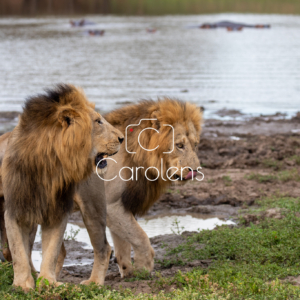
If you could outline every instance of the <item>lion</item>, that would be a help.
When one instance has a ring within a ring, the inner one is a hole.
[[[115,154],[119,149],[124,137],[121,132],[114,128],[98,113],[94,110],[95,106],[87,100],[82,91],[71,85],[61,85],[45,94],[29,98],[26,102],[18,124],[11,133],[1,137],[1,144],[0,151],[5,151],[1,165],[2,187],[2,196],[5,200],[5,227],[13,261],[14,273],[14,285],[22,287],[26,291],[35,286],[34,280],[31,274],[31,258],[32,231],[36,224],[41,224],[42,230],[42,245],[43,257],[39,277],[47,279],[50,284],[60,285],[56,280],[56,267],[69,214],[72,210],[74,197],[79,184],[87,181],[96,168],[98,173],[104,174],[107,168],[106,156]],[[106,239],[105,230],[106,213],[103,185],[97,185],[100,190],[99,196],[103,197],[93,206],[101,217],[101,222],[94,221],[91,226],[100,226],[96,229],[102,234],[94,243],[96,247],[94,268],[90,279],[83,283],[87,284],[93,281],[103,284],[109,261],[111,249]],[[85,217],[90,223],[92,204],[87,211]],[[89,199],[84,199],[78,204],[88,206]]]
[[[184,184],[189,180],[196,176],[200,164],[196,152],[196,148],[200,140],[202,120],[202,110],[193,104],[167,98],[156,101],[143,101],[137,104],[123,107],[105,115],[106,119],[126,136],[125,143],[122,144],[119,152],[107,160],[107,172],[102,176],[105,183],[105,193],[107,205],[107,224],[109,228],[114,242],[115,260],[118,265],[121,277],[125,277],[131,274],[134,268],[152,270],[154,265],[154,251],[146,234],[136,220],[134,216],[141,216],[147,212],[151,206],[155,203],[166,188],[172,184]],[[101,202],[99,194],[103,189],[95,183],[99,180],[97,174],[92,174],[86,183],[79,185],[81,189],[75,195],[75,203],[81,203],[80,208],[81,212],[86,211],[88,206]],[[57,274],[61,270],[65,254],[63,245],[60,254],[60,263],[57,267]],[[98,235],[97,230],[88,228],[90,238],[95,240]],[[172,172],[166,176],[166,170],[177,167],[176,172]],[[134,251],[134,266],[131,262],[131,246]],[[162,170],[165,175],[157,177],[157,170]],[[85,224],[92,223],[94,218],[89,220],[84,218]],[[133,175],[137,175],[134,179],[125,181]],[[129,171],[134,169],[134,174]],[[95,251],[95,245],[92,243]]]
[[[154,251],[146,234],[134,217],[144,215],[166,189],[170,184],[185,184],[188,180],[193,179],[199,172],[200,164],[196,152],[197,146],[200,141],[200,137],[202,121],[202,110],[192,103],[166,98],[157,101],[147,100],[134,105],[129,105],[106,114],[105,118],[125,135],[125,142],[118,153],[113,157],[115,161],[109,160],[107,173],[105,175],[105,187],[107,206],[107,223],[113,239],[115,255],[121,277],[131,275],[133,268],[152,271],[154,266]],[[134,266],[131,261],[131,246],[134,251]]]

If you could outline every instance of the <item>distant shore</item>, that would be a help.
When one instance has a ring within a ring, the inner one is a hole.
[[[21,15],[25,16],[48,15],[60,15],[97,14],[139,15],[153,15],[176,14],[200,14],[223,13],[231,12],[252,13],[287,14],[300,14],[300,5],[298,0],[254,0],[250,1],[246,0],[213,0],[209,1],[205,0],[187,0],[175,1],[171,0],[157,1],[121,0],[104,0],[100,2],[96,0],[91,0],[78,3],[75,1],[64,1],[56,2],[55,5],[48,2],[37,2],[33,0],[26,1],[22,0],[15,2],[8,0],[2,0],[0,7],[0,15]]]

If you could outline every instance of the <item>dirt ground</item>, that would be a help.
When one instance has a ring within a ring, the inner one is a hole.
[[[198,153],[205,177],[202,182],[192,181],[183,186],[172,186],[148,212],[148,217],[166,213],[197,213],[220,217],[237,219],[238,214],[253,206],[257,200],[277,194],[294,197],[298,197],[300,193],[300,113],[290,120],[286,120],[283,114],[278,114],[271,116],[263,116],[256,118],[246,118],[234,121],[206,120],[201,137],[201,142],[198,148]],[[120,287],[133,289],[137,292],[154,292],[150,281],[142,280],[131,282],[125,281],[119,277],[117,266],[112,256],[105,284],[109,285],[116,289]],[[179,236],[174,234],[151,238],[151,243],[155,250],[156,259],[163,259],[166,251],[165,244],[172,248],[179,244],[191,233],[186,232]],[[89,277],[92,269],[92,264],[91,265],[64,267],[61,276],[60,281],[77,283]],[[93,251],[82,248],[83,244],[75,241],[66,241],[67,259],[74,261],[83,257],[91,261],[93,260]],[[196,266],[205,267],[209,266],[210,261],[193,261],[184,266],[171,266],[164,270],[156,262],[153,276],[157,270],[164,276],[173,276],[179,269],[183,271],[189,270]],[[219,112],[221,116],[241,116],[240,112],[223,110]],[[71,222],[80,222],[80,215],[74,214],[71,218]],[[270,217],[275,215],[270,213]]]
[[[110,261],[109,267],[104,285],[108,285],[115,289],[125,288],[135,289],[137,293],[143,292],[144,293],[151,293],[156,291],[156,286],[151,286],[152,282],[149,280],[140,280],[131,282],[127,281],[129,279],[121,279],[119,274],[117,265],[112,257]],[[172,234],[154,237],[149,240],[151,240],[151,244],[155,251],[155,258],[158,260],[164,260],[167,249],[165,246],[167,243],[170,248],[174,248],[183,242],[186,238],[192,234],[192,232],[183,232],[182,235],[176,235]],[[79,283],[83,280],[88,279],[91,273],[92,268],[92,264],[81,266],[71,266],[63,268],[61,276],[59,280],[64,282]],[[209,260],[198,260],[191,262],[187,262],[186,266],[171,266],[167,268],[163,268],[160,264],[156,263],[153,271],[150,276],[154,276],[158,270],[163,277],[170,276],[174,276],[179,269],[183,272],[192,270],[195,267],[201,267],[206,268],[212,262]],[[83,244],[75,241],[66,241],[65,244],[68,255],[70,257],[74,260],[79,259],[83,256],[89,259],[93,259],[93,251],[84,249],[82,248]],[[199,245],[199,247],[204,247],[204,245]],[[170,255],[168,259],[172,258]]]

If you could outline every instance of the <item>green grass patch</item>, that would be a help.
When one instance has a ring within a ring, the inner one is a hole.
[[[276,175],[272,175],[270,174],[266,175],[262,175],[257,173],[252,173],[249,175],[245,177],[249,180],[255,180],[259,182],[260,183],[273,182],[277,180],[278,179]]]
[[[165,192],[172,194],[180,194],[180,190],[178,189],[167,189],[167,191]]]
[[[294,161],[296,164],[296,165],[300,165],[300,156],[296,155],[293,156],[288,158],[288,160]]]
[[[231,177],[227,175],[225,177],[225,174],[222,178],[222,179],[226,186],[227,186],[231,185],[232,181]]]
[[[300,199],[298,198],[284,197],[277,196],[279,197],[274,196],[273,197],[263,198],[265,199],[256,200],[256,204],[258,204],[260,208],[260,210],[266,210],[270,208],[280,208],[286,210],[290,212],[295,212],[300,211]]]
[[[300,241],[299,237],[300,227],[300,218],[296,217],[295,212],[300,212],[300,201],[296,198],[289,198],[275,197],[262,200],[258,203],[265,209],[273,207],[284,208],[285,217],[281,219],[264,219],[260,224],[247,227],[242,226],[233,228],[223,226],[213,231],[205,230],[188,238],[187,242],[169,251],[169,255],[180,254],[181,258],[188,261],[210,259],[215,262],[206,270],[195,270],[184,275],[182,274],[177,275],[177,281],[187,287],[198,287],[206,296],[211,296],[215,293],[225,299],[300,299],[300,288],[279,280],[289,276],[300,275]],[[203,249],[196,246],[200,244],[205,244]]]
[[[148,270],[144,269],[142,270],[137,270],[133,271],[133,276],[124,280],[127,282],[131,282],[141,280],[151,280],[152,278],[151,274]]]
[[[260,183],[273,182],[277,182],[275,181],[281,182],[285,182],[293,180],[298,181],[300,181],[300,176],[298,171],[296,170],[298,169],[289,169],[291,170],[286,170],[278,172],[275,174],[270,174],[264,175],[257,173],[250,173],[252,174],[246,176],[247,179],[250,180],[255,180]]]
[[[266,159],[262,161],[262,163],[265,167],[272,168],[275,170],[278,170],[282,168],[283,163],[280,161],[272,159]]]

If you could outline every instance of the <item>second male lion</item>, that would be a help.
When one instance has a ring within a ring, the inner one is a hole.
[[[107,225],[111,232],[114,244],[116,261],[122,277],[131,273],[133,268],[131,261],[131,246],[134,251],[134,268],[152,270],[154,265],[154,251],[146,234],[136,220],[134,216],[143,216],[171,183],[182,184],[196,176],[200,166],[196,151],[200,138],[202,118],[202,110],[193,104],[166,98],[158,101],[143,101],[137,104],[124,107],[107,114],[105,118],[125,135],[125,140],[118,154],[113,157],[117,163],[110,160],[108,164],[108,170],[105,176],[106,181],[105,186],[107,205]]]

